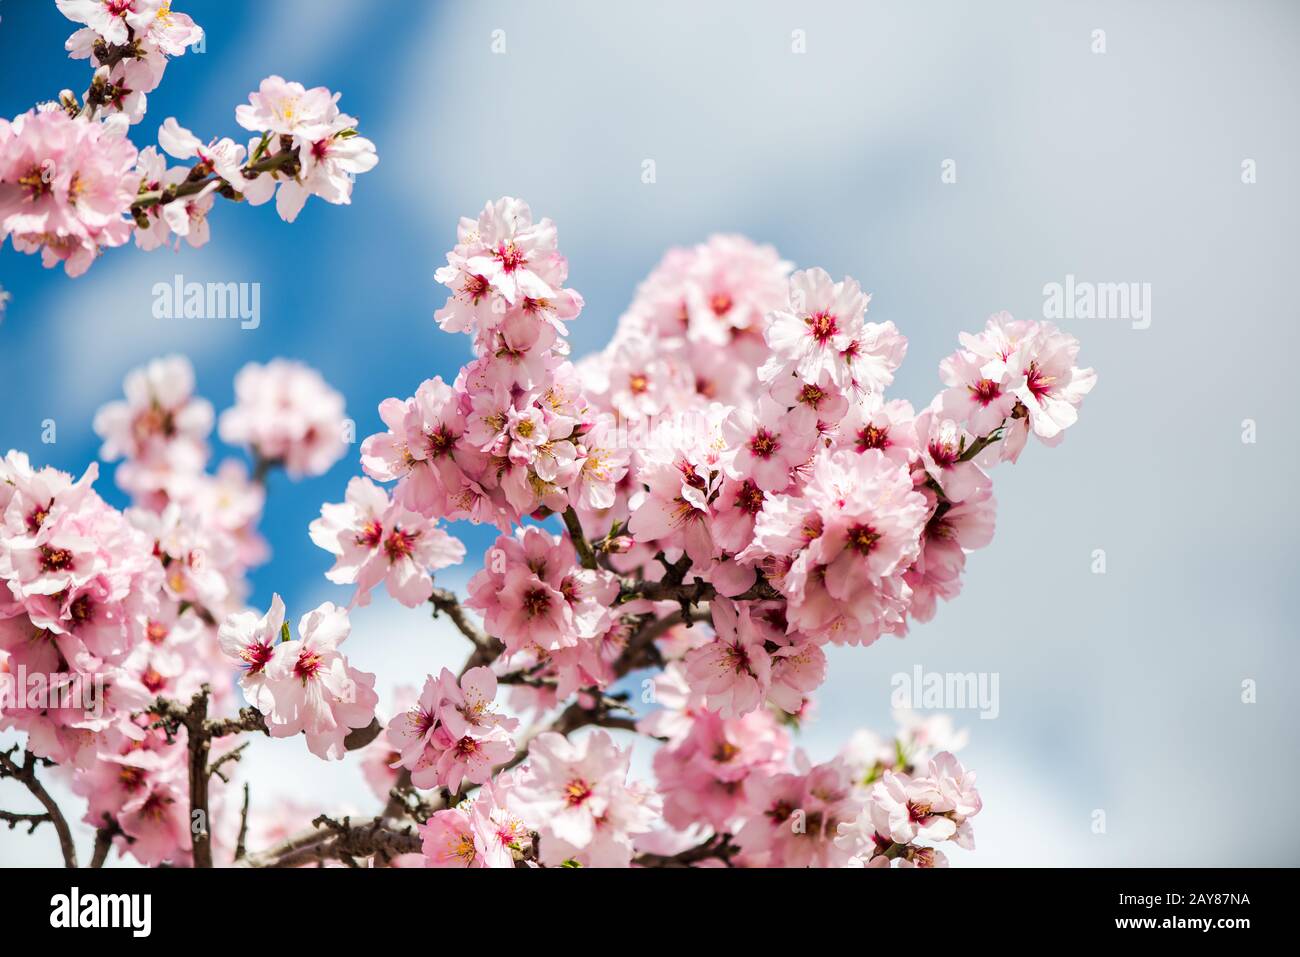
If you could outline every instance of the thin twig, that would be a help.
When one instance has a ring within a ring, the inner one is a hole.
[[[637,856],[634,861],[638,866],[667,868],[688,867],[699,862],[716,859],[722,861],[730,866],[730,858],[739,852],[740,848],[733,844],[729,834],[717,834],[698,845],[674,855],[663,855],[646,853]]]
[[[234,857],[236,861],[244,859],[246,852],[246,842],[248,827],[248,820],[250,805],[250,785],[245,781],[244,788],[244,795],[241,813],[241,820]]]
[[[419,853],[422,848],[421,838],[412,825],[396,826],[381,816],[359,825],[353,825],[347,816],[341,822],[322,814],[313,821],[314,831],[298,835],[262,853],[245,856],[238,865],[257,868],[274,867],[294,867],[333,860],[355,865],[358,858],[375,857],[385,862],[400,854]]]
[[[0,811],[0,823],[6,823],[11,831],[20,824],[26,825],[28,829],[27,834],[32,834],[41,823],[52,822],[53,818],[47,813],[34,814]]]
[[[99,868],[103,867],[111,850],[114,837],[123,833],[116,820],[107,813],[103,813],[104,824],[97,829],[90,867]]]
[[[43,761],[28,751],[24,751],[23,763],[19,765],[12,756],[18,749],[16,745],[0,754],[0,777],[10,777],[22,783],[45,809],[47,817],[54,827],[58,836],[65,866],[69,868],[77,868],[76,848],[66,819],[55,801],[36,777],[37,762]]]
[[[590,570],[596,570],[598,566],[594,551],[582,528],[580,520],[574,509],[570,504],[561,515],[569,534],[573,545],[583,567]]]

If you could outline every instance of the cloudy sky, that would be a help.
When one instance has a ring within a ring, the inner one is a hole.
[[[972,734],[962,759],[977,771],[986,808],[976,822],[977,852],[953,855],[961,864],[1300,864],[1300,821],[1268,804],[1300,786],[1295,730],[1297,510],[1280,502],[1297,471],[1295,258],[1299,132],[1294,121],[1300,8],[1284,2],[723,3],[419,2],[412,0],[177,0],[208,30],[207,51],[174,62],[134,138],[143,146],[170,114],[203,136],[236,134],[232,111],[268,73],[336,89],[382,158],[344,209],[313,201],[292,227],[266,209],[217,207],[211,244],[199,251],[111,252],[75,282],[6,247],[0,254],[0,284],[14,296],[0,329],[0,445],[77,473],[97,455],[90,419],[131,367],[170,351],[190,355],[204,393],[223,409],[242,363],[284,355],[312,363],[345,395],[361,436],[378,429],[377,402],[457,369],[469,354],[465,338],[440,334],[430,316],[443,299],[431,279],[460,217],[500,194],[521,196],[554,221],[587,310],[572,328],[577,353],[600,348],[640,280],[668,247],[732,231],[775,245],[787,260],[857,277],[872,294],[872,319],[895,321],[911,344],[893,394],[923,405],[937,388],[936,362],[995,310],[1041,318],[1047,283],[1149,283],[1150,327],[1119,319],[1064,319],[1100,380],[1064,444],[997,471],[998,537],[970,561],[964,594],[904,640],[837,651],[804,747],[828,758],[857,726],[889,731],[891,676],[914,669],[997,675],[1000,713],[951,712]],[[275,477],[265,529],[276,558],[253,576],[257,604],[279,590],[293,610],[339,596],[305,526],[359,468],[351,456],[323,477],[296,485]],[[0,2],[0,114],[11,117],[86,77],[61,49],[71,28],[48,2]],[[464,648],[425,615],[380,600],[357,616],[352,659],[390,685],[458,659]],[[245,762],[260,792],[368,808],[370,799],[350,761],[334,767],[259,740]],[[260,282],[262,325],[152,318],[152,285],[180,274],[187,280]],[[0,863],[53,863],[53,838],[0,832]],[[465,527],[470,556],[481,555],[491,534]],[[57,444],[41,445],[41,422],[57,421]],[[655,160],[656,183],[641,182],[644,160]],[[0,807],[24,800],[0,784]],[[1257,702],[1242,703],[1245,681],[1255,681]]]

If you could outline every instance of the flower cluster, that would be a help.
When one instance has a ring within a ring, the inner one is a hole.
[[[450,809],[435,811],[419,828],[425,866],[440,868],[514,868],[533,843],[533,835],[516,812],[515,784],[512,772],[502,772],[490,783],[483,786],[473,799]]]
[[[317,371],[295,361],[274,359],[264,365],[249,362],[235,378],[236,405],[221,415],[219,426],[220,437],[229,444],[249,447],[259,462],[280,465],[294,478],[323,474],[343,456],[349,440],[350,422],[344,418],[344,398],[329,386]]]
[[[27,731],[30,751],[59,763],[78,764],[93,750],[97,734],[116,724],[150,699],[141,677],[127,667],[130,654],[144,642],[151,622],[158,617],[164,570],[152,551],[152,541],[117,510],[107,505],[91,487],[98,470],[93,465],[80,480],[50,468],[35,469],[24,454],[11,451],[0,463],[0,642],[11,672],[44,677],[50,700],[4,711],[0,723]]]
[[[382,581],[390,595],[410,608],[428,601],[434,589],[430,572],[460,562],[465,554],[464,546],[431,521],[393,501],[387,491],[364,478],[356,477],[349,481],[345,502],[322,505],[322,517],[311,523],[310,532],[313,542],[336,556],[335,564],[326,575],[329,580],[342,584],[355,584],[357,588],[353,604],[368,605],[371,590]]]
[[[120,459],[115,478],[135,503],[123,512],[108,506],[92,487],[99,470],[94,464],[79,481],[52,468],[36,468],[18,451],[0,461],[0,667],[13,693],[0,702],[0,726],[26,732],[28,751],[70,769],[72,790],[88,798],[86,821],[97,828],[112,820],[119,848],[147,864],[188,863],[193,841],[188,806],[189,774],[185,727],[161,722],[155,711],[159,698],[183,703],[204,694],[214,715],[235,707],[234,679],[243,665],[247,699],[268,705],[268,729],[277,737],[304,731],[310,748],[322,755],[341,755],[345,733],[374,719],[373,678],[348,667],[335,650],[347,627],[344,613],[325,605],[300,622],[301,641],[277,643],[279,620],[266,639],[266,660],[254,668],[248,658],[227,659],[228,632],[253,613],[243,612],[249,570],[266,559],[267,548],[257,531],[266,491],[240,460],[228,459],[209,472],[213,407],[195,394],[195,377],[187,359],[170,355],[127,373],[123,399],[102,406],[94,421],[105,461]],[[210,809],[215,818],[234,810],[217,784]],[[213,741],[214,761],[235,743]]]
[[[524,821],[532,823],[539,836],[537,854],[543,866],[555,866],[570,862],[589,867],[625,867],[631,862],[637,836],[649,833],[660,816],[660,801],[653,791],[628,780],[631,750],[618,748],[610,734],[600,729],[575,742],[555,732],[542,733],[530,744],[528,765],[519,779],[514,793],[523,809],[520,813]]]
[[[349,204],[355,177],[374,168],[378,159],[373,142],[357,134],[357,119],[338,110],[337,95],[322,87],[310,89],[277,76],[268,77],[236,112],[237,123],[254,136],[245,146],[225,137],[206,143],[169,116],[158,131],[158,145],[138,149],[128,137],[129,126],[144,119],[148,94],[158,87],[168,62],[204,40],[203,31],[187,15],[171,9],[170,0],[56,0],[60,12],[82,26],[66,42],[72,59],[88,59],[96,71],[82,100],[65,90],[57,102],[41,105],[11,121],[0,119],[0,244],[8,237],[17,251],[40,252],[47,268],[62,263],[69,276],[84,274],[102,249],[122,246],[133,238],[143,251],[182,241],[197,247],[209,241],[208,215],[218,195],[259,205],[275,196],[278,215],[292,223],[312,195],[334,204]],[[167,156],[192,164],[169,167]]]
[[[613,679],[612,662],[621,646],[620,620],[611,607],[620,590],[616,575],[604,569],[583,569],[577,562],[571,542],[536,526],[520,527],[513,536],[501,536],[487,553],[484,568],[470,580],[466,605],[481,612],[489,632],[504,641],[503,665],[519,656],[535,677],[554,680],[557,698],[565,698],[581,687],[604,686]]]
[[[497,677],[486,667],[470,668],[460,679],[444,668],[438,678],[429,676],[416,704],[403,715],[390,722],[387,731],[388,741],[398,753],[400,764],[412,772],[412,782],[421,787],[443,787],[454,793],[459,791],[463,781],[478,785],[488,782],[495,766],[513,757],[516,748],[509,734],[518,726],[518,720],[499,715],[492,707],[497,691]]]
[[[965,771],[950,752],[965,744],[945,716],[918,720],[910,711],[897,714],[903,727],[895,740],[887,743],[861,730],[833,760],[815,765],[792,747],[789,733],[770,708],[761,708],[737,717],[722,717],[689,689],[678,664],[671,664],[655,681],[656,699],[663,707],[638,723],[638,731],[666,740],[655,756],[654,767],[668,830],[656,835],[656,844],[669,848],[698,844],[701,835],[734,835],[733,865],[770,867],[943,866],[947,858],[929,844],[952,840],[967,850],[974,847],[969,821],[981,808],[973,774]]]
[[[388,398],[379,409],[388,431],[368,437],[362,445],[362,466],[371,477],[383,482],[396,481],[395,500],[426,517],[496,523],[503,529],[540,510],[563,512],[574,497],[604,503],[626,471],[626,456],[612,446],[583,401],[581,384],[567,356],[565,321],[577,316],[583,301],[578,294],[563,287],[568,265],[556,248],[556,230],[548,219],[535,224],[527,204],[507,197],[487,205],[477,221],[462,220],[457,245],[436,277],[454,291],[437,317],[444,329],[472,333],[476,358],[451,385],[438,378],[425,381],[410,399]]]
[[[31,111],[10,122],[0,118],[0,243],[7,237],[18,252],[40,252],[46,268],[62,263],[69,277],[83,274],[103,248],[119,247],[129,241],[133,228],[129,214],[140,180],[136,170],[137,150],[118,127],[55,111]]]
[[[351,441],[342,398],[312,370],[284,359],[245,367],[236,379],[237,404],[218,418],[221,439],[252,451],[253,477],[236,461],[207,471],[214,415],[184,358],[166,357],[128,375],[125,399],[103,408],[94,424],[135,506],[120,514],[80,482],[11,453],[0,469],[0,674],[25,669],[104,679],[108,709],[3,707],[0,723],[27,732],[30,749],[70,767],[92,823],[111,820],[123,846],[145,863],[210,861],[210,837],[186,828],[187,765],[178,736],[211,729],[169,703],[212,686],[215,706],[228,712],[236,681],[251,708],[219,729],[297,736],[321,759],[365,747],[360,767],[385,811],[362,830],[333,820],[318,833],[283,835],[285,815],[255,817],[251,832],[287,838],[264,863],[372,859],[441,867],[577,866],[944,867],[947,847],[974,848],[972,820],[983,807],[974,776],[953,755],[966,742],[945,720],[900,713],[901,731],[887,742],[860,731],[837,754],[812,757],[795,743],[828,672],[827,645],[864,646],[928,620],[960,591],[968,554],[991,543],[995,521],[992,467],[1019,459],[1031,435],[1056,446],[1096,382],[1074,338],[1052,325],[996,315],[940,364],[941,389],[923,409],[886,395],[908,345],[893,323],[868,321],[869,297],[855,280],[791,267],[774,250],[729,236],[670,253],[642,285],[604,352],[570,362],[566,323],[581,312],[552,223],[506,197],[464,221],[436,279],[451,291],[437,324],[470,337],[475,358],[450,382],[435,377],[378,408],[386,430],[366,439],[342,502],[324,504],[309,534],[334,560],[326,578],[353,589],[348,609],[324,602],[289,628],[279,594],[265,612],[247,610],[247,570],[265,557],[256,530],[271,467],[296,477],[326,473]],[[239,113],[239,123],[264,134],[247,156],[229,140],[203,146],[174,124],[163,127],[162,146],[230,186],[235,176],[292,215],[308,191],[339,200],[342,175],[369,153],[328,93],[270,79]],[[474,646],[470,660],[396,696],[400,709],[380,733],[374,679],[342,654],[351,608],[368,604],[380,583],[402,605],[443,612]],[[499,529],[462,603],[432,578],[466,553],[443,525],[461,519]],[[627,732],[655,740],[654,786],[632,779]],[[168,216],[151,241],[201,234],[202,216]],[[130,30],[140,0],[112,12]],[[88,121],[50,112],[49,128]],[[222,188],[170,198],[200,204]],[[507,710],[537,715],[526,733]]]
[[[276,594],[267,613],[261,616],[249,611],[232,614],[221,625],[219,635],[222,650],[243,669],[239,683],[247,700],[266,716],[267,726],[272,737],[288,737],[303,733],[310,751],[323,759],[341,759],[346,751],[344,740],[351,731],[370,725],[379,699],[373,690],[375,675],[354,669],[338,648],[351,632],[347,611],[327,602],[299,618],[297,639],[291,639],[284,625],[284,604]]]
[[[95,95],[106,113],[122,113],[134,124],[142,119],[147,107],[147,95],[159,86],[170,58],[179,56],[204,42],[204,32],[189,16],[172,10],[170,0],[56,0],[57,8],[70,20],[84,25],[68,38],[65,47],[72,59],[88,59],[95,70]]]

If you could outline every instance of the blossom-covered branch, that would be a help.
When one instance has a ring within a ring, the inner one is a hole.
[[[945,719],[899,714],[901,729],[886,739],[864,731],[819,761],[795,746],[829,668],[826,649],[903,636],[960,593],[967,557],[993,540],[993,467],[1017,461],[1031,438],[1058,445],[1096,379],[1076,362],[1079,342],[1052,325],[996,314],[939,365],[942,388],[924,408],[886,396],[908,345],[894,324],[867,321],[869,297],[855,280],[792,267],[771,249],[731,235],[670,252],[640,287],[604,351],[574,361],[567,328],[583,311],[552,223],[509,196],[464,219],[437,279],[449,296],[434,318],[445,332],[469,335],[475,357],[450,382],[436,376],[379,405],[383,429],[360,443],[360,470],[309,526],[340,599],[290,613],[280,594],[249,608],[247,572],[267,557],[257,530],[272,466],[293,478],[323,474],[346,453],[342,398],[314,371],[287,359],[246,366],[236,378],[236,404],[217,420],[183,357],[165,357],[127,375],[124,398],[101,409],[94,423],[133,507],[119,512],[94,492],[95,464],[79,480],[10,452],[0,467],[0,675],[43,674],[46,700],[0,705],[0,726],[24,733],[33,758],[61,766],[97,831],[94,864],[113,848],[146,864],[539,867],[608,866],[943,866],[945,844],[973,848],[972,821],[983,807],[973,774],[954,756],[965,740]],[[99,39],[84,38],[100,73],[89,97],[0,128],[0,216],[21,249],[31,213],[80,217],[67,235],[97,253],[118,227],[92,223],[72,181],[30,179],[36,141],[81,136],[75,156],[85,169],[110,170],[107,209],[130,220],[142,245],[177,234],[218,195],[276,204],[291,219],[309,192],[346,202],[345,173],[373,165],[373,150],[327,94],[270,78],[236,114],[254,141],[203,143],[170,119],[158,137],[165,152],[194,165],[169,171],[156,152],[143,176],[108,123],[135,109],[126,73],[148,63],[143,0],[117,6],[67,2]],[[446,617],[470,646],[464,663],[392,692],[393,714],[380,716],[378,682],[350,640],[353,614],[381,589],[402,606]],[[287,801],[231,799],[247,731],[334,761],[357,749],[379,811],[365,820]],[[460,596],[434,579],[467,558],[453,524],[491,524],[498,533]],[[251,457],[208,471],[212,428]],[[653,782],[632,776],[632,747],[653,748]],[[4,818],[33,827],[60,819],[48,805],[44,815]],[[103,690],[96,700],[74,698],[88,683]]]
[[[275,196],[278,215],[292,223],[312,194],[334,204],[350,204],[354,179],[378,163],[374,144],[358,134],[356,118],[340,112],[335,93],[270,76],[235,113],[237,123],[255,136],[244,146],[227,137],[204,142],[169,116],[158,131],[159,150],[151,145],[138,150],[129,137],[130,127],[144,120],[148,94],[158,87],[169,62],[203,40],[203,31],[187,16],[171,9],[170,0],[56,0],[60,11],[82,26],[66,42],[70,57],[89,60],[95,72],[81,101],[70,90],[10,121],[0,118],[0,244],[8,237],[18,252],[41,252],[46,267],[62,263],[69,276],[81,275],[102,251],[133,241],[144,251],[183,241],[200,247],[210,239],[208,216],[217,196],[258,206]],[[168,165],[167,156],[193,165]]]

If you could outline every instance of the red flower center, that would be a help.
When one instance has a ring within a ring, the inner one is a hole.
[[[889,446],[889,433],[888,426],[878,427],[873,424],[868,424],[859,431],[857,437],[857,450],[861,453],[871,449],[883,450]]]
[[[576,807],[581,805],[594,793],[591,787],[584,779],[576,778],[568,783],[564,790],[565,803],[570,807]]]
[[[375,548],[380,542],[383,535],[383,528],[381,522],[377,520],[373,520],[363,526],[361,531],[355,537],[356,544],[366,548]]]
[[[814,339],[820,344],[825,344],[838,332],[838,324],[835,316],[824,311],[820,311],[804,319]]]
[[[985,378],[968,387],[974,397],[982,406],[986,406],[1002,394],[999,384],[989,379]]]
[[[882,536],[871,526],[866,524],[860,524],[851,527],[847,533],[848,546],[864,556],[870,554]]]
[[[294,675],[304,682],[314,678],[322,667],[322,657],[314,651],[309,649],[304,649],[299,655],[294,667]]]
[[[71,569],[73,563],[73,554],[69,550],[47,546],[42,546],[40,550],[42,568],[46,571],[59,571]]]
[[[418,533],[411,533],[397,528],[385,540],[384,547],[388,560],[392,563],[411,556]]]
[[[536,618],[546,613],[550,608],[552,599],[550,594],[545,590],[540,588],[532,588],[523,593],[523,606],[525,611],[530,618]]]
[[[760,427],[749,443],[749,450],[756,456],[763,459],[770,458],[780,447],[778,437],[769,432],[766,428]]]
[[[756,486],[751,480],[746,480],[736,495],[736,506],[743,511],[751,515],[755,515],[762,509],[765,497],[763,491]]]
[[[502,242],[498,247],[495,254],[505,272],[512,273],[525,264],[526,257],[513,242]]]

